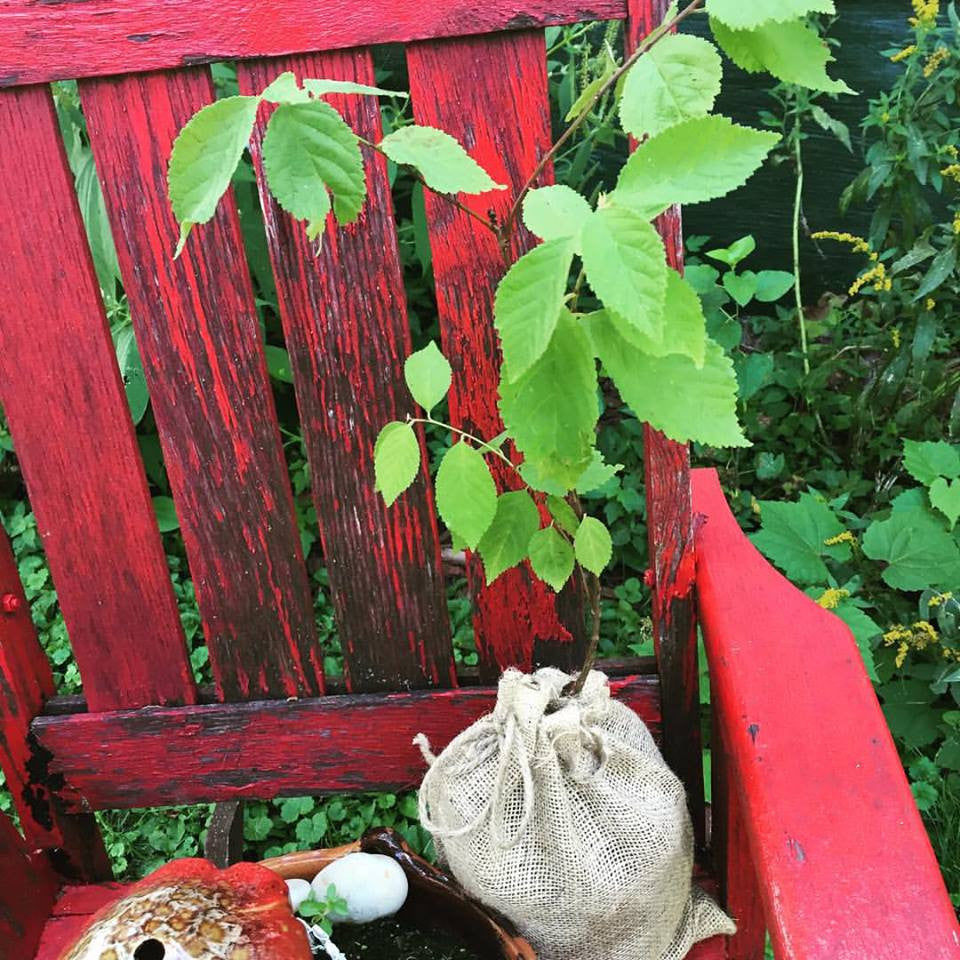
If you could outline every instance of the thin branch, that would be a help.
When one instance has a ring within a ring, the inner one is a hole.
[[[506,454],[477,437],[442,421],[438,421],[429,416],[425,418],[416,418],[408,416],[406,421],[411,424],[428,424],[445,429],[474,443],[479,449],[493,454],[498,457],[519,474],[517,467]]]
[[[609,90],[615,87],[621,77],[650,49],[665,36],[672,32],[681,22],[702,7],[704,0],[694,0],[670,21],[649,34],[626,60],[600,87],[581,112],[542,158],[518,194],[499,231],[501,249],[506,255],[511,234],[524,199],[547,167],[554,159],[558,151],[574,134]]]

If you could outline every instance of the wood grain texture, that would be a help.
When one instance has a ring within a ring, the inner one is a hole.
[[[222,201],[212,222],[193,231],[179,260],[172,260],[179,231],[167,198],[166,171],[173,140],[195,111],[215,98],[208,69],[194,69],[91,81],[81,84],[82,103],[116,241],[119,260],[195,588],[218,696],[230,700],[316,695],[322,691],[322,656],[317,643],[310,587],[303,562],[292,497],[233,193]]]
[[[0,400],[9,423],[89,705],[96,710],[194,701],[195,693],[177,608],[149,494],[49,90],[37,86],[0,94],[0,220],[6,252],[0,277]]]
[[[266,189],[260,162],[261,124],[254,149],[281,312],[311,472],[312,486],[336,614],[348,689],[355,691],[456,685],[437,524],[425,461],[418,482],[389,509],[375,489],[372,449],[383,425],[415,412],[403,376],[403,365],[412,348],[385,158],[367,151],[368,198],[357,224],[340,229],[331,218],[321,242],[308,241],[305,228],[282,211]],[[286,69],[303,76],[376,83],[370,51],[359,50],[239,65],[238,78],[243,92],[258,92]],[[330,99],[352,128],[370,142],[383,137],[377,99],[353,96]]]
[[[596,20],[621,19],[626,15],[625,0],[490,0],[480,5],[473,0],[372,0],[363,4],[350,0],[325,0],[321,3],[308,3],[303,0],[277,0],[265,6],[252,0],[164,0],[163,4],[141,0],[6,0],[0,20],[0,85],[39,83],[52,80],[153,70],[221,60],[274,56],[324,50]]]
[[[38,718],[31,729],[46,757],[46,773],[60,785],[58,793],[69,809],[105,809],[363,790],[401,790],[416,786],[424,774],[424,761],[411,740],[420,731],[428,736],[435,752],[495,705],[495,687],[403,693],[330,696],[310,700],[228,704]],[[611,681],[613,694],[633,708],[654,732],[659,732],[658,683],[655,677],[637,677]]]
[[[29,731],[30,724],[54,692],[54,681],[48,661],[39,643],[11,549],[5,533],[0,529],[0,641],[0,764],[18,816],[28,850],[45,852],[62,875],[75,879],[94,880],[111,876],[110,865],[94,818],[89,814],[65,815],[50,793],[50,784],[34,778]]]
[[[693,508],[707,518],[697,535],[699,609],[713,686],[713,704],[726,752],[730,779],[739,785],[745,828],[776,956],[782,960],[943,960],[960,957],[960,929],[891,736],[852,635],[842,621],[813,602],[768,565],[743,534],[728,507],[714,470],[693,472]]]
[[[647,424],[643,435],[654,639],[662,678],[665,759],[686,784],[697,844],[701,847],[707,842],[701,746],[699,676],[694,578],[695,564],[692,515],[690,500],[690,460],[687,446],[673,442]],[[628,55],[662,21],[670,0],[628,0],[626,46]],[[680,207],[673,206],[655,221],[666,247],[668,265],[683,272],[683,240]]]
[[[53,908],[52,916],[44,928],[35,960],[58,960],[65,949],[75,941],[85,928],[91,916],[103,907],[120,899],[129,891],[129,885],[110,883],[109,884],[65,887]]]
[[[410,45],[407,54],[414,114],[418,123],[441,128],[456,137],[497,183],[506,184],[510,189],[458,198],[484,218],[491,212],[502,222],[516,192],[521,188],[551,144],[544,38],[540,30],[493,37],[475,37]],[[453,425],[490,440],[503,430],[497,406],[500,352],[493,324],[493,293],[505,267],[494,234],[441,197],[426,190],[425,198],[444,352],[455,370],[449,410]],[[575,592],[565,592],[561,617],[554,592],[533,576],[528,566],[508,571],[487,588],[478,556],[469,556],[467,571],[475,605],[474,624],[482,673],[489,680],[511,664],[527,670],[539,662],[570,668],[582,661],[583,617]],[[516,474],[497,461],[490,462],[500,490],[520,487]],[[534,241],[521,226],[513,252],[516,257]]]
[[[0,960],[33,960],[37,947],[60,885],[59,878],[43,855],[32,852],[6,816],[0,814],[0,935]]]

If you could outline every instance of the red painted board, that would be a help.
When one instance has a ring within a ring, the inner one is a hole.
[[[59,878],[43,855],[32,853],[7,817],[0,814],[0,932],[0,960],[32,960],[60,884]]]
[[[63,889],[58,900],[53,906],[51,918],[44,929],[35,960],[58,960],[64,950],[75,942],[85,929],[92,915],[102,908],[123,897],[131,885],[114,883],[86,886],[68,886]]]
[[[99,292],[49,90],[36,86],[0,93],[0,227],[4,240],[4,265],[0,275],[0,401],[8,420],[91,710],[194,701],[195,693],[177,608]]]
[[[493,37],[477,37],[410,45],[407,54],[414,114],[418,123],[437,127],[455,136],[496,182],[510,186],[508,190],[457,198],[485,218],[491,209],[502,222],[512,201],[551,144],[543,32],[537,30]],[[493,323],[493,292],[505,268],[494,234],[439,196],[426,190],[425,197],[444,352],[454,368],[454,381],[449,399],[452,424],[488,440],[503,431],[496,402],[500,354]],[[578,661],[579,644],[573,642],[574,631],[582,635],[582,614],[574,600],[560,617],[554,593],[524,568],[510,571],[486,588],[479,558],[468,558],[468,575],[475,601],[474,624],[483,675],[490,680],[511,664],[528,670],[535,661],[573,667]],[[501,490],[519,486],[515,473],[494,460],[492,468]],[[534,240],[521,228],[514,256],[530,246]]]
[[[31,775],[31,750],[28,742],[30,722],[42,711],[45,701],[54,693],[54,681],[48,661],[39,645],[12,551],[5,533],[0,529],[0,762],[29,850],[47,850],[62,874],[84,879],[98,879],[111,876],[110,866],[94,819],[91,814],[64,815],[50,795],[48,784],[35,781]]]
[[[777,958],[784,960],[941,960],[960,957],[960,929],[891,737],[852,635],[840,620],[814,603],[765,562],[740,530],[727,505],[715,471],[698,469],[693,476],[693,510],[706,516],[697,538],[700,615],[713,683],[713,703],[726,747],[731,778],[739,784],[743,819]]]
[[[312,486],[334,602],[348,688],[355,692],[456,684],[436,517],[426,466],[412,489],[388,509],[374,487],[373,447],[384,424],[415,412],[403,375],[403,362],[412,350],[386,163],[381,155],[366,153],[368,199],[357,223],[340,229],[331,218],[322,240],[309,242],[304,226],[282,211],[265,188],[259,158],[260,126],[254,150],[286,342],[290,354],[303,433],[311,466]],[[259,92],[280,73],[290,69],[302,77],[340,79],[369,84],[376,83],[370,51],[358,50],[238,65],[238,79],[243,92]],[[383,137],[377,99],[352,96],[330,99],[351,127],[369,141]]]
[[[334,792],[407,789],[418,784],[424,772],[423,758],[412,742],[416,733],[425,732],[436,751],[442,749],[454,736],[495,706],[495,687],[401,693],[330,696],[310,700],[228,704],[38,718],[31,727],[45,756],[45,773],[63,785],[58,793],[69,809],[134,807]],[[659,733],[659,687],[655,676],[611,680],[611,688],[616,696],[633,708],[655,733]]]
[[[229,193],[211,223],[194,229],[179,260],[173,261],[179,230],[167,199],[166,168],[175,136],[196,110],[214,100],[213,84],[206,67],[91,81],[81,84],[82,103],[116,241],[119,261],[202,618],[218,697],[231,700],[314,695],[322,691],[322,656],[317,644],[311,591],[303,562],[294,508],[235,203]]]
[[[93,0],[61,0],[39,3],[34,0],[6,0],[0,19],[0,85],[36,83],[52,80],[169,68],[212,61],[268,56],[541,26],[625,17],[625,0],[491,0],[480,5],[473,0],[327,0],[312,3],[305,0],[275,0],[267,6],[247,0]]]

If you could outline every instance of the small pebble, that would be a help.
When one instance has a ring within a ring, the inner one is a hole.
[[[346,901],[348,908],[346,914],[332,914],[328,917],[332,922],[365,923],[394,914],[404,905],[408,891],[408,880],[402,868],[394,859],[384,855],[359,852],[346,855],[325,867],[313,880],[314,897],[321,901],[325,900],[329,886],[333,883],[339,897]]]
[[[286,882],[291,908],[295,913],[304,901],[311,897],[312,893],[312,889],[311,885],[308,881],[301,879],[288,879]]]

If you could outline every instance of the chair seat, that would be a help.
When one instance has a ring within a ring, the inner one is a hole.
[[[69,886],[64,889],[44,930],[36,960],[57,960],[61,953],[79,933],[90,916],[102,907],[122,897],[128,888],[126,884],[110,883],[101,885]],[[687,960],[726,960],[726,938],[716,937],[696,945],[688,956]]]

